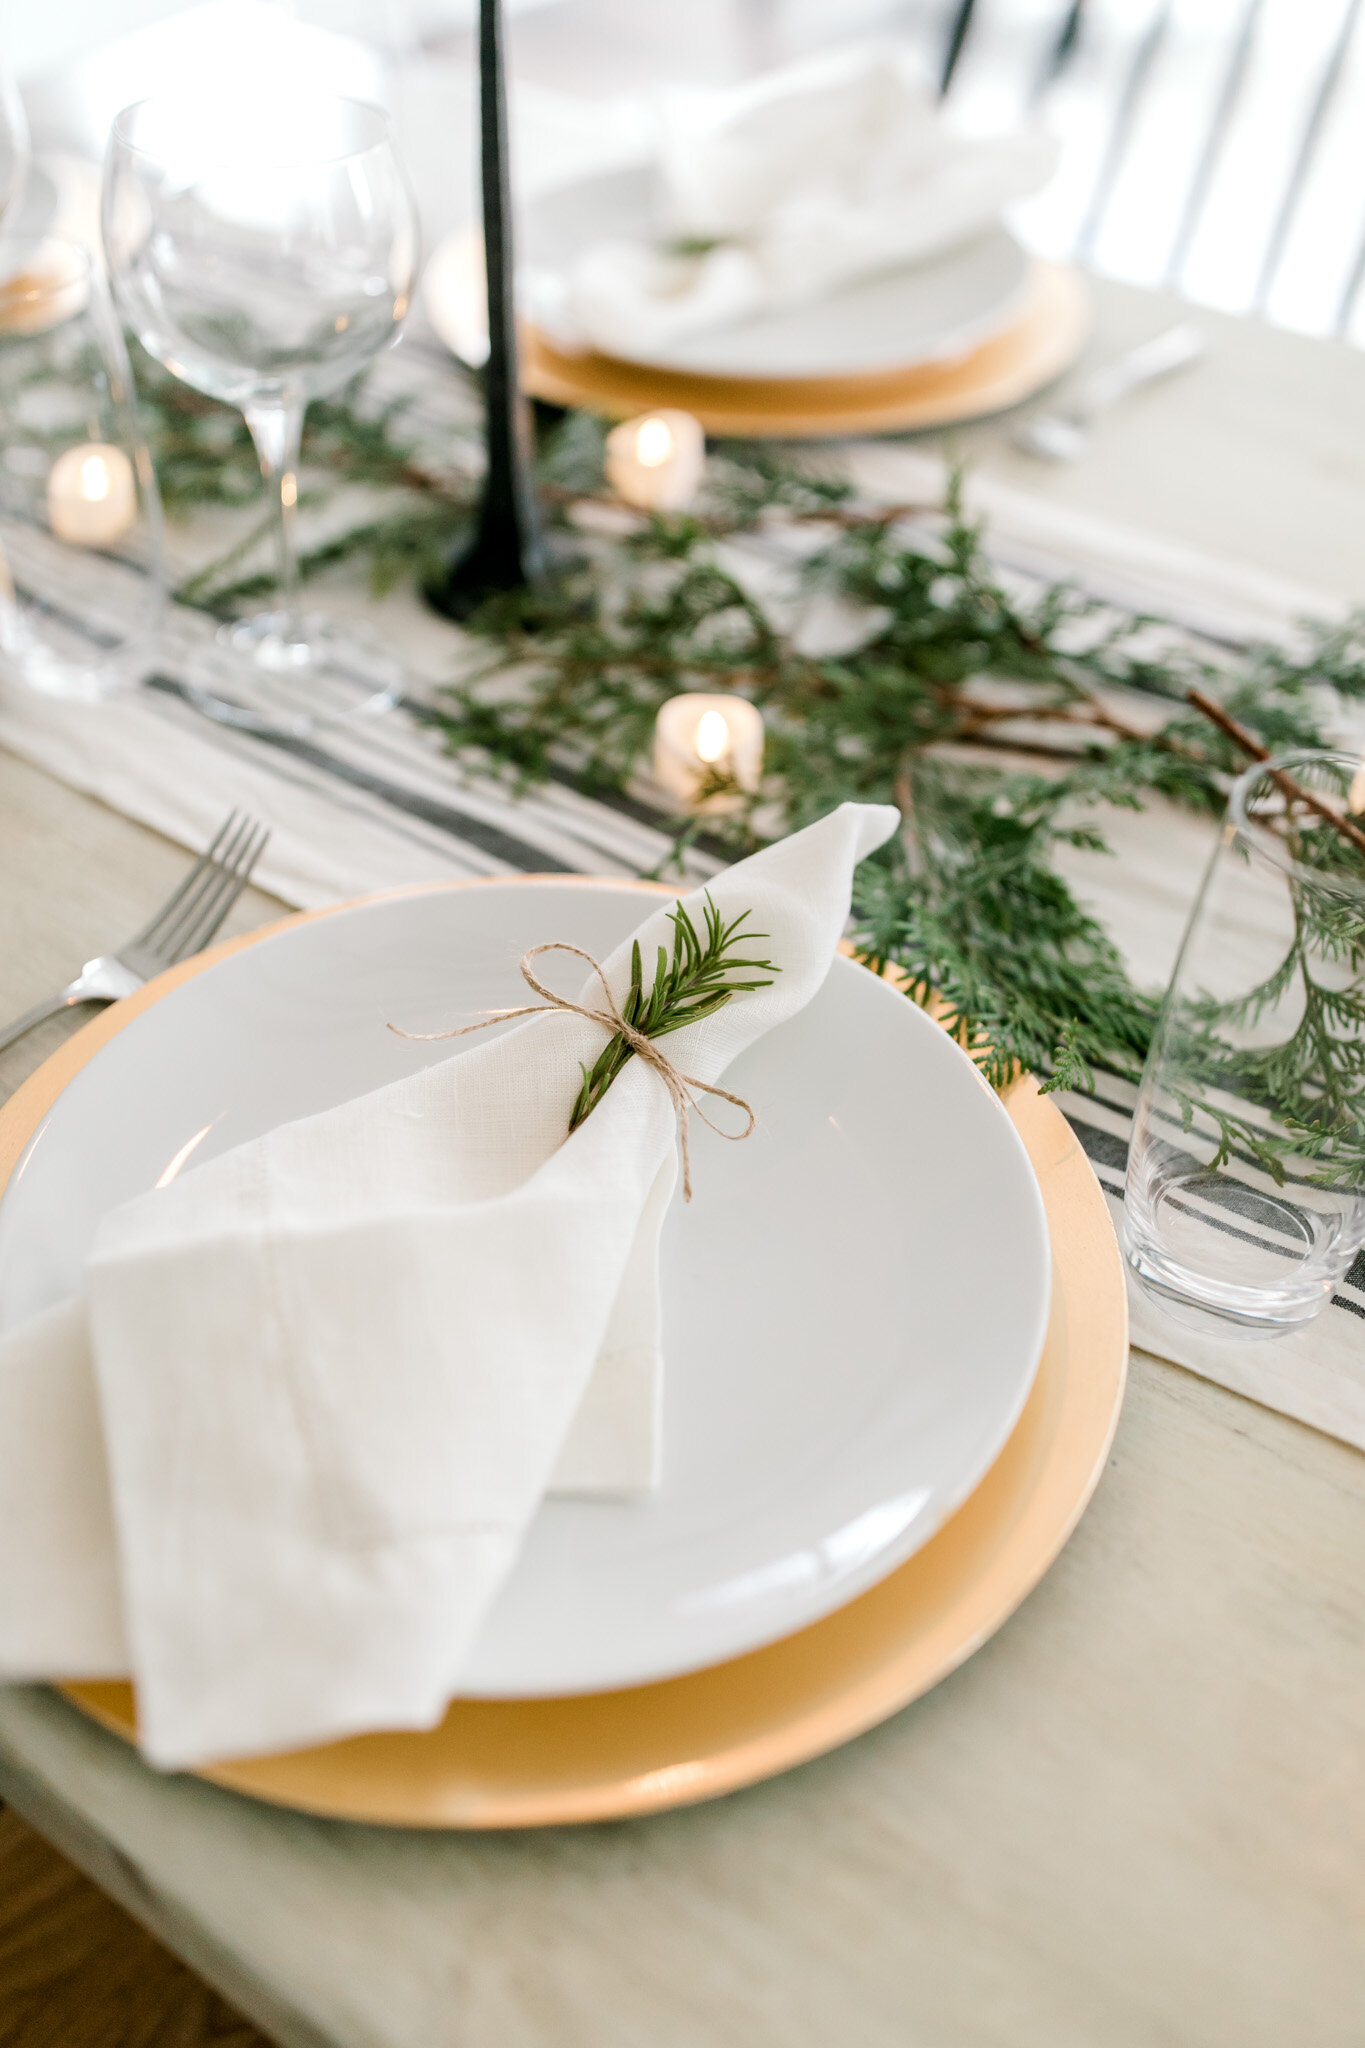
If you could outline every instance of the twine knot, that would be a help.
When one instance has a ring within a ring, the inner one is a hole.
[[[586,950],[567,942],[543,942],[526,951],[519,964],[525,983],[544,1001],[487,1012],[475,1023],[436,1033],[412,1033],[390,1023],[389,1028],[405,1039],[428,1041],[443,1040],[479,1031],[495,1023],[530,1015],[572,1014],[595,1023],[623,1039],[634,1054],[656,1074],[668,1092],[678,1121],[683,1174],[683,1200],[691,1202],[689,1111],[694,1111],[713,1132],[729,1141],[739,1142],[751,1135],[757,1120],[749,1102],[717,1085],[684,1074],[660,1048],[658,1042],[628,1023],[616,1002],[600,963]],[[530,962],[549,952],[565,952],[586,961],[604,991],[604,1008],[595,1008],[572,1001],[549,988],[533,973]],[[724,1131],[706,1112],[697,1097],[701,1093],[715,1096],[738,1108],[747,1117],[744,1130]]]

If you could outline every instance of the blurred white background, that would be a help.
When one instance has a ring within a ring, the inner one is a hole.
[[[1365,44],[1358,0],[547,0],[544,0],[508,0],[516,179],[523,195],[564,177],[647,154],[651,98],[662,86],[731,83],[852,36],[890,35],[911,43],[936,81],[955,50],[949,102],[964,125],[984,131],[1036,116],[1062,139],[1062,165],[1050,188],[1018,210],[1016,226],[1044,254],[1073,255],[1114,277],[1177,288],[1194,300],[1365,343]],[[89,216],[89,183],[79,165],[97,162],[110,117],[123,103],[181,80],[236,86],[257,76],[310,78],[390,105],[419,194],[428,246],[469,219],[474,203],[472,0],[45,0],[5,0],[2,55],[21,79],[39,164],[25,203],[32,219],[60,205],[66,227]]]

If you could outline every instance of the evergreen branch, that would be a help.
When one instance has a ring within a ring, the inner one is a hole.
[[[579,539],[595,555],[545,589],[498,598],[471,622],[487,658],[444,690],[437,714],[449,746],[522,787],[568,764],[585,790],[625,791],[648,759],[659,706],[682,689],[737,690],[761,705],[767,733],[764,788],[731,814],[706,818],[707,837],[742,855],[776,829],[797,829],[845,799],[900,804],[903,832],[860,867],[853,896],[857,948],[873,966],[894,965],[921,1001],[931,996],[993,1082],[1028,1067],[1050,1087],[1089,1087],[1098,1069],[1136,1077],[1150,1040],[1156,1004],[1132,983],[1111,939],[1077,902],[1053,861],[1064,847],[1104,852],[1103,815],[1162,799],[1215,818],[1244,759],[1235,741],[1185,704],[1195,688],[1271,750],[1328,745],[1332,702],[1365,697],[1365,613],[1307,634],[1303,646],[1200,656],[1156,620],[1119,617],[1062,583],[1028,596],[1003,585],[954,482],[943,508],[868,506],[832,465],[768,445],[734,443],[712,455],[705,499],[689,512],[639,517],[614,539]],[[423,577],[465,523],[473,464],[455,438],[442,450],[406,402],[374,406],[359,387],[310,408],[302,465],[314,509],[358,485],[387,494],[304,554],[303,571],[363,563],[377,588]],[[1244,1021],[1269,1018],[1298,991],[1303,1018],[1281,1045],[1240,1059],[1240,1081],[1264,1091],[1328,1173],[1341,1148],[1365,1142],[1350,1118],[1362,1034],[1362,933],[1332,882],[1356,856],[1329,832],[1301,831],[1295,857],[1324,878],[1293,948],[1243,1001]],[[173,517],[207,504],[240,509],[259,502],[260,475],[241,419],[141,360],[138,375],[163,492]],[[800,593],[826,592],[867,623],[865,637],[839,656],[805,655],[745,589],[727,545],[776,519],[814,538],[793,574]],[[603,501],[603,422],[572,413],[539,451],[551,513],[565,523]],[[220,611],[269,589],[269,577],[243,571],[260,536],[254,531],[186,584],[180,595]],[[629,1052],[616,1046],[585,1079],[585,1101],[598,1098]],[[1108,701],[1110,691],[1136,692],[1153,706],[1150,732]],[[1203,1058],[1227,1075],[1226,1052],[1209,1020]],[[1229,1127],[1229,1142],[1281,1158],[1267,1139]],[[700,829],[692,817],[676,820],[669,863]],[[679,933],[662,983],[688,953]]]

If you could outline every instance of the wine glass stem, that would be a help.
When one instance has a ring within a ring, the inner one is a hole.
[[[266,484],[273,490],[277,509],[276,538],[279,609],[288,616],[296,611],[299,581],[294,526],[298,489],[297,477],[304,406],[301,401],[287,399],[278,403],[243,408]]]

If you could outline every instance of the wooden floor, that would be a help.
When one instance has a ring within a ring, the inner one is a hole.
[[[267,2041],[10,1811],[0,1811],[0,2048],[208,2048],[271,2048]]]

